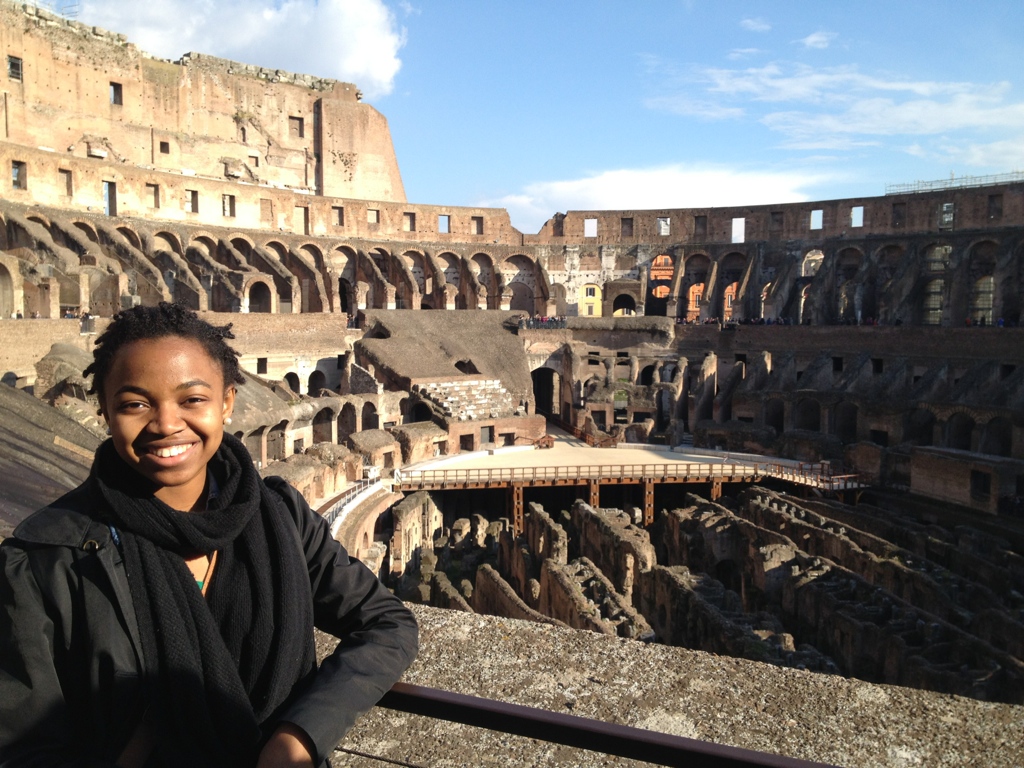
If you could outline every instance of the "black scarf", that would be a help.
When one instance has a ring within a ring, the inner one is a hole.
[[[152,496],[152,484],[122,461],[109,440],[98,449],[92,473],[93,488],[103,498],[96,517],[118,529],[145,657],[145,679],[152,699],[148,719],[158,729],[156,753],[166,766],[252,766],[265,739],[276,724],[273,716],[293,692],[315,669],[311,592],[305,562],[295,543],[295,529],[280,498],[264,485],[241,441],[226,433],[220,448],[208,466],[219,484],[219,493],[204,512],[179,513]],[[183,558],[219,553],[205,600]]]

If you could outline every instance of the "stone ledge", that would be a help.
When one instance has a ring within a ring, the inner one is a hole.
[[[807,672],[522,621],[414,606],[421,629],[421,654],[403,679],[407,682],[751,749],[843,766],[899,767],[984,765],[988,768],[1019,766],[1024,750],[1024,708]],[[341,747],[419,766],[636,766],[640,763],[377,708],[360,720]],[[386,764],[338,751],[331,759],[335,768]]]

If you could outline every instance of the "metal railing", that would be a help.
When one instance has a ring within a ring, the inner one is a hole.
[[[886,195],[928,192],[959,188],[965,188],[1014,183],[1024,181],[1024,172],[1016,171],[1002,174],[982,176],[963,176],[940,180],[930,181],[919,181],[908,183],[887,184],[884,190]]]
[[[319,509],[318,513],[326,519],[329,525],[333,524],[344,511],[346,506],[361,493],[375,485],[383,487],[379,478],[375,479],[363,479],[346,488],[341,494],[333,498]]]
[[[813,464],[792,466],[774,463],[709,463],[675,462],[671,463],[504,468],[480,468],[424,470],[406,470],[395,474],[395,482],[407,486],[439,486],[444,485],[547,482],[582,482],[594,480],[664,480],[681,477],[720,480],[769,477],[830,491],[854,489],[864,487],[856,474],[831,475],[826,464]]]
[[[394,710],[593,751],[661,765],[695,768],[745,768],[751,766],[766,766],[772,768],[828,768],[825,764],[718,744],[519,705],[398,682],[382,699],[378,705]]]

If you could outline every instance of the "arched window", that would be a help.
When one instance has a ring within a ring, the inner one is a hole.
[[[926,325],[940,325],[942,320],[943,304],[944,280],[940,278],[929,280],[925,285],[922,303],[922,322]]]

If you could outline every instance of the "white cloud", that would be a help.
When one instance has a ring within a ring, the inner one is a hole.
[[[949,143],[940,146],[940,150],[949,160],[980,169],[990,169],[994,172],[1000,172],[1024,169],[1024,132],[1010,139],[980,144],[973,143],[964,145]]]
[[[767,32],[771,30],[771,24],[760,18],[746,18],[740,21],[740,26],[748,31],[757,32]]]
[[[817,31],[796,42],[802,43],[806,48],[817,49],[827,49],[836,36],[835,32]]]
[[[715,206],[752,205],[801,201],[812,199],[805,190],[826,180],[826,176],[794,171],[747,171],[723,167],[674,164],[660,167],[601,171],[580,179],[537,182],[526,186],[521,192],[493,200],[479,201],[480,205],[508,209],[514,225],[525,233],[534,233],[557,211],[582,210],[635,210]]]
[[[982,89],[992,95],[998,95],[1009,87],[1004,83],[988,87],[969,83],[908,80],[893,76],[873,76],[860,73],[856,67],[849,66],[816,68],[801,64],[772,63],[762,67],[743,69],[707,68],[694,78],[707,84],[709,92],[733,96],[747,96],[760,101],[819,101],[832,97],[849,98],[851,94],[875,91],[901,91],[920,96],[935,96],[944,94],[969,93]]]
[[[761,50],[756,48],[740,48],[731,50],[727,56],[728,60],[738,60],[747,58],[761,53]]]
[[[405,42],[404,32],[383,0],[255,0],[166,0],[126,4],[117,0],[88,0],[82,4],[81,21],[126,34],[129,40],[154,56],[175,59],[192,50],[252,64],[354,82],[370,98],[390,93],[401,64],[398,54]]]
[[[670,113],[712,120],[731,119],[742,117],[745,111],[739,107],[732,107],[709,100],[697,100],[691,99],[684,95],[670,95],[672,96],[652,97],[644,100],[644,105],[649,108]]]
[[[762,121],[768,127],[786,134],[794,141],[800,143],[826,136],[840,137],[854,135],[888,136],[899,135],[937,135],[952,131],[963,131],[985,129],[1011,129],[1024,127],[1024,103],[1008,104],[995,103],[983,94],[957,94],[945,101],[917,99],[901,102],[879,97],[853,100],[842,111],[817,113],[811,112],[778,112],[765,116]]]
[[[760,67],[679,70],[667,63],[653,61],[651,71],[665,80],[657,95],[644,101],[648,108],[704,119],[754,119],[783,136],[784,149],[816,150],[845,150],[882,144],[882,137],[955,135],[961,146],[976,148],[963,156],[964,162],[981,165],[980,157],[1001,152],[1012,158],[1019,156],[1010,139],[1024,131],[1024,101],[1012,101],[1013,89],[1011,82],[981,83],[917,80],[886,72],[866,74],[854,66],[818,67],[777,61]],[[913,152],[940,154],[933,141],[931,146],[918,146]]]

